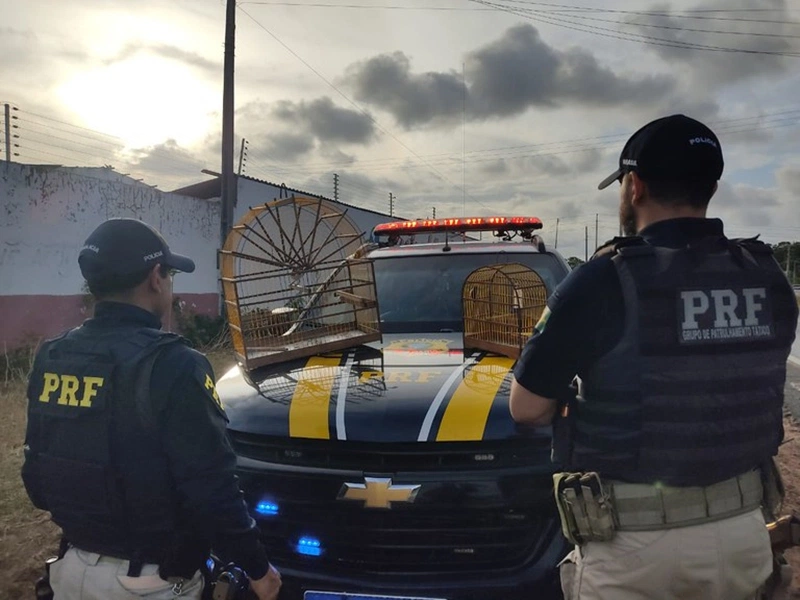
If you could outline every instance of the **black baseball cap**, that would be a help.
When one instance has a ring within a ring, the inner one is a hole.
[[[190,258],[171,252],[167,243],[158,231],[149,225],[139,220],[127,218],[114,218],[106,221],[97,227],[86,240],[79,254],[78,260],[81,272],[87,281],[100,281],[117,279],[145,271],[156,264],[161,264],[167,268],[189,273],[195,271],[195,264]]]
[[[720,142],[716,135],[703,123],[681,114],[676,114],[652,121],[635,132],[626,143],[620,155],[619,168],[600,183],[597,189],[604,189],[624,174],[631,171],[635,172],[646,182],[650,180],[698,180],[703,179],[717,181],[721,176],[724,164]]]

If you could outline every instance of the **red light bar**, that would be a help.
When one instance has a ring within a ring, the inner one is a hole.
[[[523,229],[532,230],[541,229],[543,225],[540,219],[535,217],[495,217],[472,217],[388,222],[377,225],[373,231],[374,235],[412,234],[441,231],[492,231],[508,229]]]

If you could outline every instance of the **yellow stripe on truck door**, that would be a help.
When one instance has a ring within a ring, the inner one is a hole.
[[[333,386],[335,382],[341,357],[320,357],[316,356],[309,359],[304,369],[300,372],[289,410],[289,433],[290,437],[322,439],[330,439],[329,416],[329,411]]]
[[[476,441],[482,439],[491,407],[499,389],[515,360],[505,357],[489,356],[482,359],[468,371],[454,392],[446,408],[436,437],[436,441]]]

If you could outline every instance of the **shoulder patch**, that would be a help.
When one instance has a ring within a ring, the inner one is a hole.
[[[227,416],[216,388],[215,380],[211,371],[199,364],[195,366],[195,378],[201,386],[208,398],[213,402],[215,406],[226,419],[227,421]]]
[[[769,254],[773,254],[772,248],[767,244],[758,239],[759,235],[751,238],[736,238],[728,240],[737,246],[745,248],[750,251],[753,252]]]
[[[541,333],[545,330],[547,322],[550,318],[551,312],[550,308],[546,306],[543,311],[538,321],[534,327],[534,331]]]
[[[638,236],[617,236],[606,242],[599,247],[590,258],[590,260],[605,256],[612,256],[618,253],[619,249],[626,247],[646,245],[644,239]]]

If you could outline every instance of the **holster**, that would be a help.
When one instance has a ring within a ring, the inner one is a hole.
[[[163,579],[168,580],[175,578],[191,579],[201,565],[205,563],[209,555],[210,547],[209,541],[204,537],[182,531],[175,534],[171,539],[169,545],[165,548],[162,560],[159,563],[159,574]]]
[[[777,463],[773,456],[762,465],[760,470],[764,493],[763,500],[763,506],[768,520],[776,519],[780,514],[785,494],[785,487]]]
[[[38,600],[54,600],[54,591],[51,587],[49,577],[51,564],[63,558],[63,553],[59,552],[59,556],[50,558],[45,561],[45,575],[37,580],[35,584],[35,598]]]
[[[255,594],[249,589],[249,579],[243,570],[231,563],[225,565],[212,555],[206,562],[202,571],[205,581],[202,597],[202,600],[245,600],[256,599]]]
[[[595,471],[585,473],[558,473],[553,476],[555,498],[561,521],[562,531],[567,540],[576,545],[582,545],[591,541],[609,541],[616,536],[616,521],[610,496],[604,489],[599,476]]]

